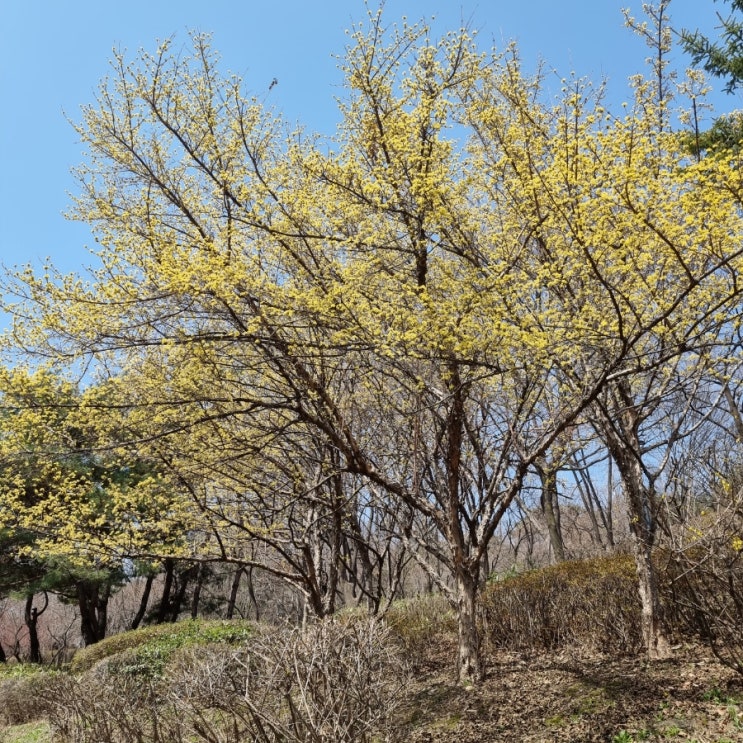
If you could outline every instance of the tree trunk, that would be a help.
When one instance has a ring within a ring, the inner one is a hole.
[[[185,598],[187,589],[194,572],[194,566],[191,566],[182,572],[179,579],[180,583],[178,584],[176,593],[173,599],[169,621],[175,623],[179,617]]]
[[[630,478],[624,481],[629,504],[630,527],[638,581],[638,590],[641,603],[643,636],[647,653],[650,659],[662,659],[670,656],[670,645],[664,635],[661,623],[661,608],[657,576],[652,560],[652,551],[655,539],[654,516],[651,501],[652,496],[637,478],[641,473],[639,464],[633,456],[629,464]]]
[[[30,662],[40,664],[42,660],[40,648],[40,643],[38,635],[38,618],[43,612],[47,605],[40,611],[33,606],[34,598],[34,594],[29,594],[26,599],[24,616],[29,635],[29,658]]]
[[[664,633],[661,623],[661,610],[657,574],[651,559],[652,549],[635,535],[633,548],[638,579],[638,586],[641,603],[641,623],[646,650],[649,658],[654,660],[668,658],[671,654],[670,646]]]
[[[206,563],[199,563],[197,575],[192,596],[191,611],[191,619],[197,619],[201,593],[201,592],[207,573]]]
[[[742,416],[729,385],[726,383],[723,389],[724,396],[727,403],[729,412],[735,425],[736,437],[739,442],[743,442],[743,416]]]
[[[463,568],[456,573],[458,625],[458,677],[460,682],[465,684],[478,683],[484,676],[482,663],[479,632],[477,626],[476,607],[478,579]]]
[[[138,610],[130,625],[130,629],[137,629],[145,615],[154,579],[154,574],[147,575],[146,581]]]
[[[541,509],[546,521],[550,544],[552,548],[556,562],[563,562],[565,558],[564,544],[561,529],[557,482],[557,470],[545,460],[537,464],[537,469],[541,485],[540,501]]]
[[[480,641],[476,619],[476,604],[481,561],[469,559],[467,542],[460,517],[462,462],[465,414],[464,409],[464,394],[457,364],[452,361],[447,367],[447,384],[451,397],[446,423],[447,535],[451,551],[452,564],[456,586],[456,595],[458,619],[458,676],[460,683],[468,684],[477,683],[483,679],[483,670],[480,652]]]
[[[255,586],[253,576],[254,567],[250,566],[246,571],[248,593],[254,608],[256,622],[260,621],[260,609],[255,591]]]
[[[335,612],[341,561],[341,551],[343,531],[343,516],[345,501],[341,474],[336,474],[331,485],[333,489],[332,512],[328,521],[331,531],[328,540],[329,553],[326,572],[326,577],[323,588],[323,616],[329,616]]]
[[[228,600],[225,618],[229,620],[233,619],[235,610],[239,587],[244,568],[240,565],[235,571],[231,585],[230,594]]]
[[[111,595],[111,584],[107,581],[103,586],[98,588],[98,599],[96,607],[97,625],[97,630],[98,640],[105,639],[107,628],[108,606]]]
[[[630,391],[619,383],[618,390],[625,403],[624,409],[615,422],[619,430],[610,422],[604,426],[604,436],[621,478],[624,494],[626,498],[638,581],[638,591],[641,603],[643,639],[649,659],[664,659],[671,654],[670,645],[663,632],[661,621],[661,608],[656,571],[651,561],[656,532],[656,509],[653,485],[646,485],[642,465],[642,448],[639,437],[639,415],[630,402],[631,398]]]
[[[167,558],[164,562],[165,572],[163,588],[156,618],[156,623],[161,624],[165,622],[167,617],[174,576],[175,565],[173,559]]]
[[[81,619],[81,632],[85,646],[93,644],[103,639],[106,633],[108,600],[110,595],[110,587],[106,585],[102,594],[100,584],[93,581],[78,581],[76,585]]]
[[[344,546],[348,563],[348,569],[347,580],[352,583],[353,598],[358,598],[359,605],[364,599],[370,612],[376,615],[379,611],[382,595],[381,581],[382,577],[382,568],[378,554],[375,562],[379,568],[376,572],[370,556],[371,550],[368,541],[362,530],[356,507],[346,516],[352,535],[344,535]]]

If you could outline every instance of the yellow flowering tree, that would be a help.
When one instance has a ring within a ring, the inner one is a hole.
[[[125,578],[125,559],[149,553],[148,544],[156,543],[158,549],[177,549],[184,539],[184,522],[180,522],[175,529],[169,515],[172,492],[146,463],[128,456],[121,460],[110,448],[104,453],[98,451],[101,419],[90,420],[91,406],[105,405],[109,419],[114,416],[109,395],[96,387],[80,394],[75,385],[42,368],[32,373],[19,369],[0,372],[0,529],[2,536],[6,578],[27,576],[26,586],[10,586],[15,591],[26,590],[31,601],[35,592],[50,590],[77,602],[80,611],[82,635],[87,645],[105,637],[108,599]]]
[[[340,516],[360,495],[407,514],[395,528],[423,565],[445,564],[450,579],[440,582],[459,614],[459,677],[475,681],[483,675],[475,610],[490,542],[529,473],[605,393],[680,358],[698,358],[737,312],[740,256],[740,171],[723,158],[688,164],[665,126],[662,105],[637,82],[637,106],[618,118],[591,103],[578,83],[555,106],[543,103],[539,80],[523,76],[515,50],[484,55],[465,29],[433,41],[425,24],[384,30],[380,14],[371,14],[367,26],[355,28],[343,64],[347,81],[337,136],[325,140],[292,130],[243,91],[240,79],[221,77],[207,38],[194,36],[192,55],[172,53],[169,43],[133,64],[119,57],[77,129],[90,154],[78,172],[83,190],[74,213],[96,229],[100,266],[87,278],[21,270],[11,289],[24,298],[11,335],[31,351],[97,364],[120,377],[136,451],[155,454],[192,497],[183,507],[227,559],[239,559],[241,534],[279,540],[286,534],[286,514],[301,508],[309,526],[316,505]],[[306,554],[315,539],[310,528],[294,545]],[[638,535],[638,568],[648,542]]]

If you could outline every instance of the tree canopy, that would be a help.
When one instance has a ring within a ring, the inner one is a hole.
[[[701,368],[724,368],[739,337],[742,171],[729,156],[690,161],[667,119],[670,93],[656,75],[635,81],[634,103],[619,115],[605,109],[588,84],[570,80],[558,101],[545,101],[540,78],[523,74],[516,49],[484,54],[467,28],[433,40],[425,24],[385,27],[380,12],[354,30],[344,59],[345,85],[338,133],[328,139],[292,128],[246,93],[239,77],[223,77],[207,36],[193,35],[189,52],[166,43],[132,61],[119,55],[77,128],[89,156],[77,172],[82,189],[73,214],[94,227],[100,264],[87,279],[28,269],[16,274],[10,289],[22,299],[8,343],[62,362],[82,363],[111,379],[114,402],[85,408],[117,451],[152,462],[171,489],[163,491],[147,476],[136,486],[189,531],[193,552],[239,561],[256,539],[273,549],[273,569],[316,598],[317,613],[332,609],[319,563],[337,570],[343,543],[374,509],[423,565],[444,564],[450,579],[439,582],[459,612],[459,675],[475,680],[482,675],[475,605],[491,540],[530,473],[601,404],[609,430],[631,452],[635,393],[648,379],[691,379]],[[119,524],[136,524],[129,488],[107,488]],[[638,565],[652,544],[638,531]],[[642,519],[646,500],[631,500],[632,518]],[[116,528],[100,539],[116,546]]]

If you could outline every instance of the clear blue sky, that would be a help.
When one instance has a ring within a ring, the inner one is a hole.
[[[279,79],[269,98],[291,120],[302,121],[308,128],[331,134],[336,120],[335,101],[340,80],[333,54],[343,53],[348,26],[365,17],[363,0],[204,0],[107,2],[84,0],[0,0],[0,99],[3,105],[0,120],[0,263],[9,266],[40,262],[49,255],[63,270],[76,271],[92,261],[84,246],[93,243],[86,226],[66,221],[62,215],[76,186],[69,169],[82,161],[82,151],[65,116],[77,121],[81,104],[92,102],[97,84],[106,73],[112,48],[154,50],[157,40],[173,35],[186,42],[188,29],[212,32],[215,47],[222,55],[224,69],[241,74],[252,92],[263,95],[274,77]],[[629,5],[635,16],[641,16],[641,0],[386,0],[386,20],[436,16],[435,29],[459,28],[463,19],[479,30],[481,41],[500,46],[517,39],[525,65],[532,68],[540,57],[561,73],[609,79],[611,102],[626,98],[625,78],[641,69],[647,49],[624,27],[620,7]],[[674,27],[699,27],[714,34],[715,13],[728,7],[712,0],[672,0],[671,11]],[[742,106],[738,98],[718,96],[718,113]],[[680,68],[689,62],[678,49],[673,56]]]

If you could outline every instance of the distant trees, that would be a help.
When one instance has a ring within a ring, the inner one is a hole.
[[[90,154],[78,173],[82,189],[75,214],[96,229],[101,264],[89,280],[21,270],[9,288],[24,299],[10,338],[57,361],[82,361],[110,379],[72,405],[96,434],[95,448],[115,452],[115,464],[92,477],[43,462],[65,484],[65,509],[37,509],[46,545],[85,545],[99,559],[112,554],[177,555],[266,568],[298,588],[318,617],[334,611],[342,577],[374,608],[394,593],[403,564],[413,558],[458,610],[460,678],[476,682],[483,674],[477,623],[478,596],[488,570],[490,545],[531,477],[542,476],[545,514],[556,518],[554,476],[578,434],[593,424],[620,472],[631,523],[649,653],[662,654],[649,556],[655,542],[656,481],[642,436],[644,424],[680,390],[694,394],[694,379],[731,353],[739,325],[742,257],[740,168],[725,158],[688,159],[667,123],[668,87],[656,76],[636,82],[634,107],[620,117],[605,110],[582,84],[567,87],[557,105],[544,102],[539,80],[523,75],[515,50],[484,56],[464,29],[434,42],[423,24],[385,30],[380,14],[371,14],[367,25],[354,30],[344,63],[346,84],[339,135],[328,141],[294,132],[242,90],[241,80],[221,77],[207,38],[194,35],[190,54],[172,52],[170,42],[132,63],[120,56],[77,129]],[[22,477],[4,495],[12,513],[20,513]],[[131,462],[147,465],[132,479]],[[61,517],[74,502],[72,524]]]
[[[183,537],[181,526],[173,539],[166,533],[168,520],[163,498],[158,496],[155,473],[140,460],[116,458],[107,436],[105,453],[100,450],[103,421],[93,422],[88,416],[91,406],[100,405],[106,396],[102,387],[91,387],[83,394],[60,376],[42,369],[32,373],[19,369],[0,372],[0,560],[3,566],[0,593],[22,594],[27,598],[26,621],[30,633],[32,658],[38,660],[38,642],[35,638],[36,619],[43,611],[34,606],[34,594],[50,591],[77,605],[84,643],[91,644],[105,637],[108,601],[125,577],[124,559],[144,551],[152,538],[161,550],[170,542],[171,547]],[[110,398],[106,404],[107,416],[113,417]]]

